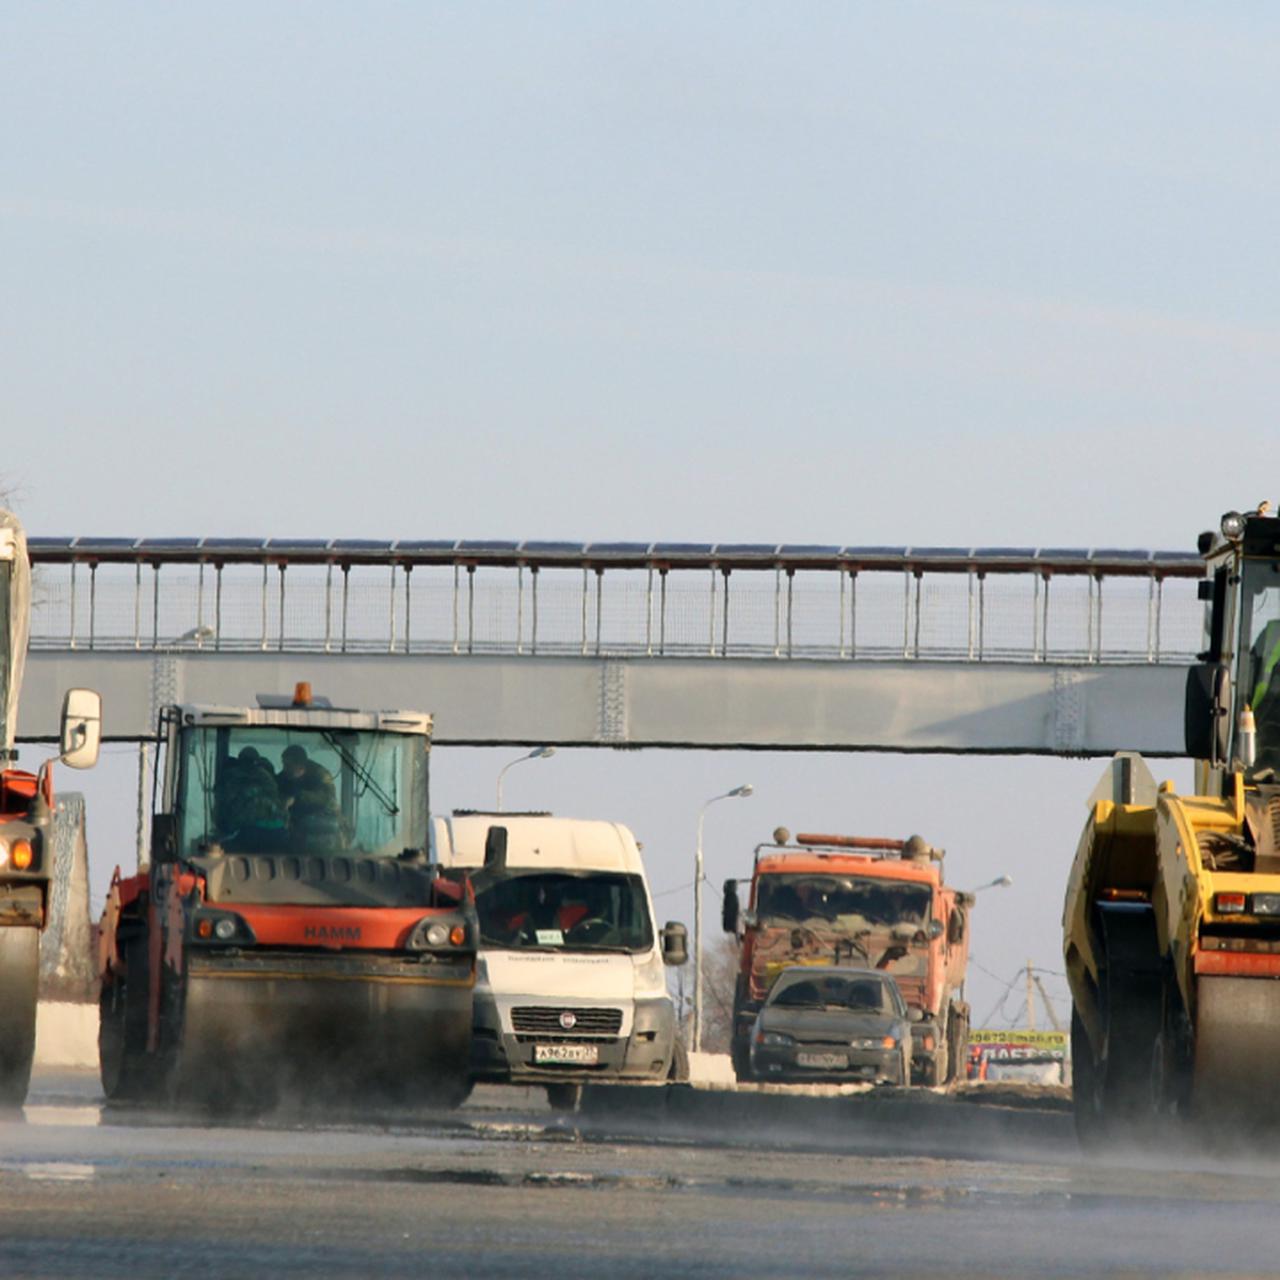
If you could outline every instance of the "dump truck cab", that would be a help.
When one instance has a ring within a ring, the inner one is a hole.
[[[431,718],[418,712],[337,710],[300,685],[293,699],[262,697],[257,708],[179,705],[164,709],[159,724],[158,804],[152,819],[151,866],[113,881],[101,929],[102,1017],[100,1046],[104,1089],[111,1098],[179,1095],[216,1100],[229,1091],[259,1100],[295,1090],[446,1104],[465,1094],[477,936],[473,899],[465,877],[446,877],[428,858],[428,770]]]
[[[723,925],[740,938],[740,963],[735,992],[732,1056],[739,1079],[749,1078],[750,1033],[756,1017],[779,973],[793,965],[845,965],[882,971],[894,977],[912,1017],[912,1076],[918,1083],[945,1084],[964,1069],[970,1012],[962,997],[969,942],[968,913],[973,899],[945,885],[941,867],[942,853],[915,835],[906,841],[852,836],[800,834],[791,845],[789,833],[780,828],[771,842],[757,846],[747,908],[741,909],[737,879],[725,884]]]

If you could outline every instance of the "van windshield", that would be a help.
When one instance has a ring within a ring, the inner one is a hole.
[[[653,934],[643,880],[640,876],[610,873],[524,872],[514,869],[496,873],[481,871],[474,878],[482,945],[517,950],[609,951],[640,952],[652,948]]]

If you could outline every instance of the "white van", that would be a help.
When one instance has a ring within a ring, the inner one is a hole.
[[[677,1035],[674,1005],[667,991],[664,965],[687,962],[687,931],[679,923],[657,928],[639,849],[631,831],[619,823],[524,814],[460,812],[434,820],[434,855],[443,866],[468,870],[475,890],[482,939],[475,992],[472,1067],[473,1079],[545,1085],[554,1106],[573,1106],[582,1083],[659,1081],[687,1077],[687,1060]]]

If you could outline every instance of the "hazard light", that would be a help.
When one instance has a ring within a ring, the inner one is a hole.
[[[1245,912],[1246,903],[1246,894],[1238,892],[1220,892],[1215,895],[1214,900],[1215,911],[1220,914],[1232,914]]]

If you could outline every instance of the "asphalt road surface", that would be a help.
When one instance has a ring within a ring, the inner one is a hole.
[[[290,1117],[212,1126],[175,1116],[104,1108],[90,1076],[39,1077],[25,1113],[0,1121],[0,1274],[57,1277],[244,1276],[582,1277],[923,1276],[1280,1275],[1280,1233],[1272,1216],[1280,1191],[1280,1164],[1177,1159],[1135,1151],[1109,1165],[1088,1165],[1059,1142],[1050,1153],[1029,1149],[1000,1159],[947,1158],[815,1149],[796,1132],[757,1142],[740,1125],[720,1137],[611,1138],[607,1121],[554,1116],[530,1093],[487,1089],[458,1114],[429,1117]]]

